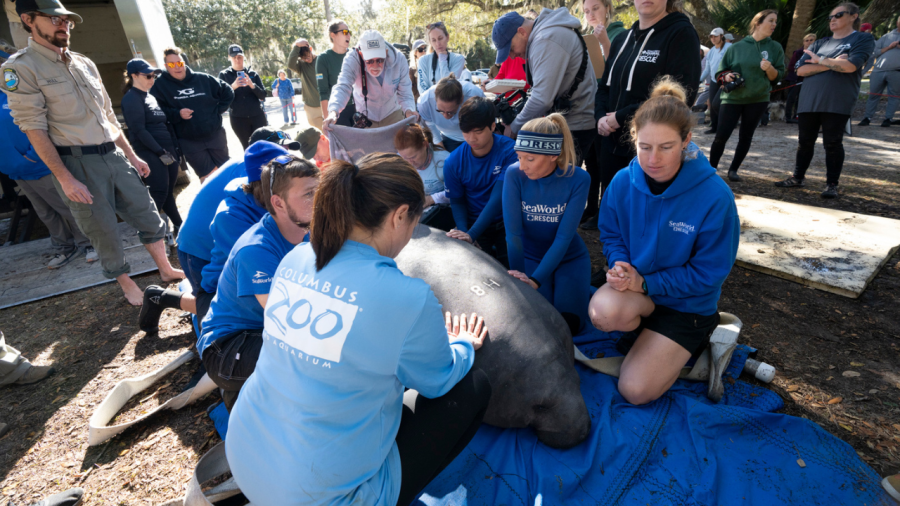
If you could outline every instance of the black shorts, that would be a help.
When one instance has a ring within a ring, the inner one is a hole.
[[[657,305],[654,311],[647,317],[642,317],[640,326],[636,331],[637,336],[644,328],[656,332],[672,340],[690,352],[693,358],[697,358],[708,345],[713,330],[718,326],[720,318],[718,311],[711,315],[702,315],[678,311],[665,306]]]
[[[204,177],[209,174],[215,169],[221,166],[229,160],[226,133],[224,128],[221,128],[208,138],[200,140],[182,139],[178,139],[185,158],[198,177]]]

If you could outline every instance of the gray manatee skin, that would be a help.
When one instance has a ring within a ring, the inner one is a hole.
[[[568,448],[579,444],[588,436],[591,421],[580,390],[580,379],[575,369],[571,333],[564,319],[546,299],[527,284],[512,277],[502,265],[484,252],[465,242],[447,237],[443,231],[419,225],[409,243],[395,260],[400,270],[408,276],[422,279],[428,283],[445,310],[454,314],[475,312],[483,317],[490,334],[482,348],[476,352],[474,367],[483,370],[489,378],[493,394],[483,422],[502,428],[532,427],[541,442],[555,448]]]

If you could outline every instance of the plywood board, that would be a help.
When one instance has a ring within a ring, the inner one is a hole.
[[[736,263],[743,267],[851,298],[858,298],[881,268],[900,246],[900,220],[891,219],[742,195],[737,195],[736,200],[741,222],[741,240]]]
[[[600,79],[603,75],[605,68],[605,61],[603,55],[602,49],[598,40],[593,34],[582,35],[587,47],[590,59],[594,72],[595,78]]]
[[[0,248],[0,309],[9,307],[113,281],[104,277],[99,261],[88,264],[82,255],[74,259],[68,264],[57,270],[50,270],[46,267],[51,249],[50,238],[37,240]],[[138,240],[137,231],[126,223],[118,223],[120,236],[125,250],[125,259],[131,266],[131,274],[135,275],[157,270],[157,267],[144,246]]]

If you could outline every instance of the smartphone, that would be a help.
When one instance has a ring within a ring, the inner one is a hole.
[[[244,71],[238,71],[238,79],[243,79],[247,76],[246,75]]]

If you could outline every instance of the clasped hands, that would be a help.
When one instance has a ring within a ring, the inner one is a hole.
[[[611,287],[621,292],[632,291],[644,294],[643,286],[644,280],[643,276],[629,263],[621,261],[617,261],[613,267],[608,270],[606,274],[607,282]]]

